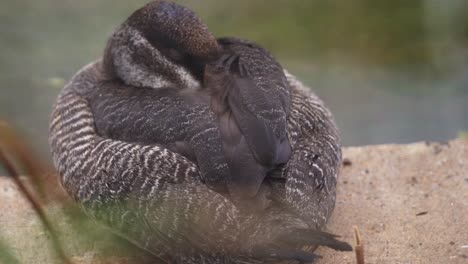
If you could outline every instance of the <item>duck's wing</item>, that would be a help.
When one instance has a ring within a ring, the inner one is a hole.
[[[253,78],[249,71],[248,64],[247,67],[238,56],[229,66],[230,73],[229,75],[230,81],[226,83],[230,84],[227,100],[229,108],[254,156],[262,165],[269,167],[273,167],[279,163],[287,161],[292,151],[286,136],[286,114],[281,104],[276,97],[272,97],[258,86],[258,81]]]
[[[230,180],[226,183],[231,196],[237,203],[241,203],[245,199],[250,199],[256,195],[262,183],[267,171],[266,171],[265,167],[256,160],[247,142],[245,137],[240,130],[233,116],[229,111],[219,117],[219,121],[221,136],[223,140],[223,147],[227,163],[228,163],[230,174]]]

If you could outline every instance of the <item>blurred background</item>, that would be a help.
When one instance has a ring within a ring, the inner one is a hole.
[[[341,131],[344,145],[356,145],[390,143],[403,143],[426,140],[448,140],[468,130],[468,0],[399,0],[387,1],[365,0],[342,1],[338,0],[307,1],[303,0],[244,0],[228,1],[212,0],[196,1],[177,1],[194,9],[217,36],[236,36],[254,40],[270,50],[282,64],[321,96],[333,112]],[[84,65],[100,57],[107,38],[116,26],[147,1],[135,0],[0,0],[0,119],[6,119],[22,131],[41,153],[48,155],[47,135],[49,115],[56,96],[67,80]]]

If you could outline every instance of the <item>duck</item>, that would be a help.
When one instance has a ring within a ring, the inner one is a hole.
[[[85,67],[77,73],[61,92],[54,107],[50,124],[50,143],[55,165],[65,190],[81,205],[88,214],[138,246],[163,259],[169,255],[187,263],[198,263],[202,260],[213,259],[211,263],[219,263],[220,259],[237,259],[241,256],[307,261],[316,257],[312,254],[298,249],[300,245],[325,245],[338,250],[350,250],[350,246],[329,233],[321,231],[334,208],[336,179],[341,156],[336,128],[330,113],[319,99],[308,91],[291,75],[284,73],[290,87],[291,109],[287,120],[288,140],[292,151],[291,156],[279,174],[277,182],[266,187],[270,197],[268,209],[261,213],[241,212],[233,202],[210,186],[203,177],[202,166],[172,151],[168,145],[154,144],[153,136],[158,138],[160,130],[150,127],[162,123],[181,123],[170,114],[163,116],[166,109],[181,107],[193,100],[197,104],[204,101],[203,107],[187,107],[191,112],[181,112],[192,124],[201,126],[197,132],[213,131],[206,124],[217,124],[216,114],[212,111],[206,98],[211,100],[209,95],[187,96],[185,91],[200,91],[204,72],[204,59],[219,56],[219,47],[204,49],[194,44],[193,40],[167,46],[151,42],[184,32],[182,27],[172,32],[166,28],[158,33],[144,32],[159,22],[166,25],[170,20],[200,29],[207,28],[202,25],[194,25],[198,18],[189,10],[174,3],[156,0],[136,11],[112,36],[102,59]],[[124,133],[118,128],[106,134],[106,125],[98,124],[104,110],[111,112],[108,125],[133,123],[144,128]],[[165,128],[165,136],[175,133],[173,128]],[[108,205],[116,206],[117,210],[105,211]],[[220,156],[224,156],[221,142],[218,146]],[[166,105],[161,109],[155,109],[160,102]],[[313,123],[319,123],[322,130],[318,131]],[[207,119],[195,119],[192,113]],[[216,156],[212,150],[203,153]],[[223,40],[215,40],[217,46]],[[153,17],[160,15],[165,19]]]

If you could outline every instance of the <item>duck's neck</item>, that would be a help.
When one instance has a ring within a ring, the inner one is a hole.
[[[140,31],[124,23],[123,25],[118,28],[108,41],[104,54],[103,63],[106,72],[109,76],[122,80],[125,84],[138,87],[149,87],[155,89],[173,87],[180,89],[188,88],[191,89],[200,89],[200,82],[187,69],[170,61],[157,49],[148,41]]]

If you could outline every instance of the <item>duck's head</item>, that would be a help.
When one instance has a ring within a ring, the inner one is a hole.
[[[133,13],[114,33],[108,41],[103,60],[106,73],[118,78],[129,85],[142,87],[163,88],[161,87],[195,88],[199,87],[203,76],[203,69],[205,64],[218,56],[220,49],[215,37],[209,32],[207,26],[189,9],[172,2],[164,1],[153,1]]]

